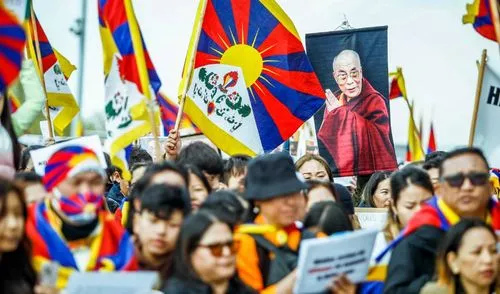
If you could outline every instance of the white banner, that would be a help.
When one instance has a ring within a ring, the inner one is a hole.
[[[487,64],[486,63],[479,104],[474,139],[474,146],[480,147],[483,151],[488,160],[491,167],[500,167],[500,138],[497,127],[499,125],[500,115],[500,75]]]
[[[50,157],[57,151],[64,147],[71,146],[83,146],[93,150],[96,154],[104,170],[107,167],[106,162],[102,148],[101,141],[97,135],[92,136],[82,137],[75,139],[56,144],[43,148],[31,151],[30,153],[34,166],[35,172],[41,176],[44,176],[45,172],[45,167]]]

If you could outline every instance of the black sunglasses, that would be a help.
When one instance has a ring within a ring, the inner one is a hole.
[[[465,180],[465,179],[469,179],[472,185],[477,186],[482,186],[487,184],[489,180],[490,176],[489,173],[479,172],[473,172],[466,174],[460,173],[453,175],[442,177],[442,180],[446,181],[451,187],[460,188],[463,184]]]
[[[209,244],[207,245],[199,244],[198,247],[208,248],[213,256],[216,257],[220,257],[223,255],[223,251],[224,247],[228,247],[232,255],[236,253],[237,252],[239,247],[239,243],[232,240],[231,241],[220,243]]]

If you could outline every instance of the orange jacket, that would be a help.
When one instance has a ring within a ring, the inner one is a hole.
[[[235,238],[239,243],[239,249],[237,255],[237,268],[240,279],[246,284],[263,294],[272,294],[277,293],[275,284],[265,287],[263,275],[259,266],[259,256],[255,239],[248,233],[246,233],[241,229],[236,232]],[[289,248],[298,254],[299,245],[302,238],[302,232],[294,224],[284,229],[280,230],[273,229],[268,226],[268,229],[256,234],[260,234],[269,241],[278,247],[282,246],[286,244]],[[259,215],[255,220],[255,225],[265,225],[266,221],[262,215]],[[321,237],[325,235],[320,233],[316,236]],[[273,255],[270,255],[270,259],[272,259]]]

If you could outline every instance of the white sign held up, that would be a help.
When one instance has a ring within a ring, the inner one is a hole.
[[[341,233],[334,235],[328,238],[306,240],[301,243],[299,255],[299,260],[297,268],[297,281],[295,286],[294,293],[320,293],[326,290],[330,284],[333,278],[345,274],[350,281],[354,283],[358,283],[364,281],[368,272],[370,260],[377,232],[376,230],[359,230],[361,231]]]

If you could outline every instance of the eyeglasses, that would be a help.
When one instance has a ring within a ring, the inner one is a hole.
[[[216,257],[221,257],[223,254],[223,250],[225,247],[229,248],[231,255],[233,255],[238,251],[239,247],[239,243],[233,240],[227,242],[217,243],[207,245],[199,244],[198,247],[208,248],[213,256]]]
[[[442,177],[442,180],[446,181],[451,187],[459,188],[462,187],[463,183],[464,183],[465,179],[469,179],[472,185],[477,186],[482,186],[487,184],[490,176],[489,173],[476,172],[472,172],[467,174],[460,173],[453,175]]]
[[[345,72],[341,72],[336,76],[337,78],[337,83],[340,85],[344,85],[347,81],[349,76],[352,80],[359,81],[360,79],[360,71],[358,70],[353,70],[355,71],[351,71],[349,74]]]

